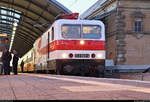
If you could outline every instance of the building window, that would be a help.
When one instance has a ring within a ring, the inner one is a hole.
[[[142,21],[140,20],[136,20],[134,23],[134,32],[139,33],[137,32],[142,32]]]

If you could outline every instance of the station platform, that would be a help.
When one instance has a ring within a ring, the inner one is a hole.
[[[88,77],[72,76],[55,75],[47,74],[34,74],[20,73],[22,74],[14,75],[0,75],[0,100],[150,100],[150,83],[149,81],[129,80],[121,79],[101,78]]]

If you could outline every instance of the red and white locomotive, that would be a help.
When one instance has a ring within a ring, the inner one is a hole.
[[[84,75],[90,75],[94,73],[96,75],[100,75],[101,71],[102,73],[104,68],[105,62],[105,29],[104,25],[101,21],[95,20],[89,20],[69,19],[60,19],[55,21],[47,31],[39,38],[35,41],[33,49],[34,49],[34,70],[36,71],[41,70],[54,71],[58,74],[63,74]]]

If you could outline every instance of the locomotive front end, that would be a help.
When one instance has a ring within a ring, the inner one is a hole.
[[[56,43],[57,47],[57,62],[62,66],[57,68],[57,72],[60,74],[68,74],[88,76],[99,76],[97,77],[103,76],[105,61],[105,37],[105,32],[104,25],[101,21],[91,20],[65,20],[63,23],[61,22],[58,39]]]

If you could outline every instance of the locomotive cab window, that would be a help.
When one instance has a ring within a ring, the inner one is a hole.
[[[95,39],[100,39],[101,35],[101,27],[97,25],[83,25],[82,28],[82,38]]]
[[[80,38],[80,36],[81,26],[79,25],[73,25],[69,24],[71,25],[63,25],[61,29],[62,29],[62,36],[65,38]]]
[[[83,25],[79,24],[81,25],[77,24],[78,25],[66,24],[68,25],[63,25],[61,29],[63,31],[61,32],[63,37],[66,38],[78,38],[93,39],[100,39],[101,37],[101,27],[98,25]]]

